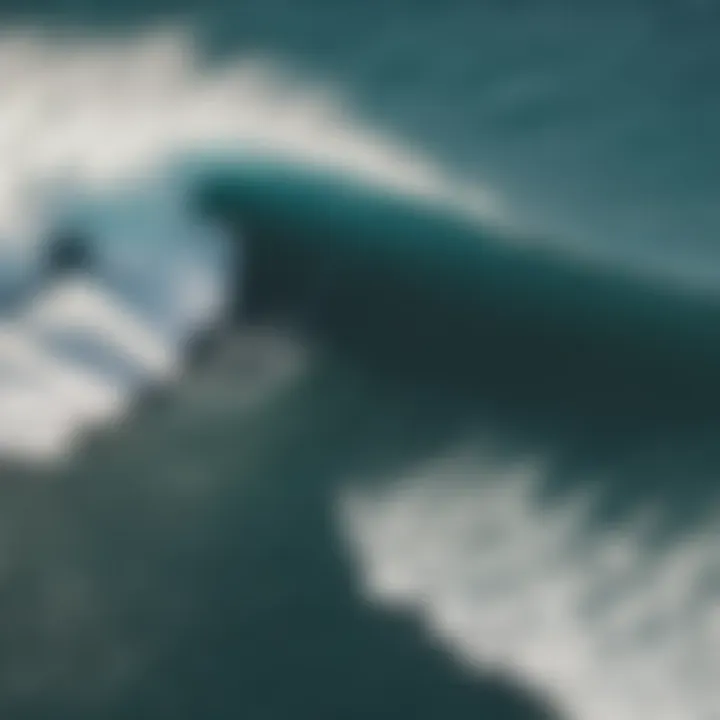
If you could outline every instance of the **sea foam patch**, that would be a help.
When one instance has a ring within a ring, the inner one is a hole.
[[[716,682],[720,672],[720,565],[717,554],[717,529],[706,524],[660,546],[653,539],[653,517],[631,519],[622,527],[592,528],[591,515],[594,499],[589,492],[563,502],[542,500],[542,487],[550,472],[543,459],[529,458],[512,463],[483,452],[465,451],[423,466],[377,491],[351,489],[342,496],[339,514],[368,597],[383,605],[416,611],[439,644],[472,669],[508,673],[549,699],[563,717],[575,720],[678,720],[715,718],[720,712],[720,693]]]

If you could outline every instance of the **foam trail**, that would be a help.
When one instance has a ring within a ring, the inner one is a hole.
[[[366,593],[378,602],[418,610],[430,632],[456,656],[473,667],[511,673],[547,695],[565,716],[574,720],[674,720],[714,718],[720,713],[720,696],[716,682],[720,668],[717,532],[709,523],[662,546],[653,541],[651,516],[620,527],[591,530],[590,513],[594,498],[589,494],[564,502],[543,503],[541,490],[550,470],[541,457],[512,462],[493,459],[492,454],[470,450],[423,466],[379,492],[349,490],[340,501],[342,524],[353,549]]]

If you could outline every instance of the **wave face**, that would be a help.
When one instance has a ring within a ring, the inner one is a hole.
[[[6,457],[53,460],[42,477],[26,463],[3,466],[0,530],[4,536],[0,705],[7,717],[289,717],[561,717],[582,719],[711,718],[718,714],[717,522],[719,297],[676,274],[516,231],[501,202],[390,140],[356,126],[330,93],[296,87],[272,63],[255,61],[204,69],[182,39],[105,38],[94,44],[28,35],[0,47],[18,68],[14,109],[3,126],[12,155],[0,187],[4,313],[0,338],[0,449]],[[55,238],[68,230],[88,239],[92,268],[48,277],[44,261]],[[222,325],[223,336],[191,369],[192,341],[201,329]],[[45,118],[45,109],[61,87],[78,112]],[[133,402],[158,384],[166,388],[162,402]],[[42,143],[19,143],[28,120]]]
[[[720,350],[716,329],[720,313],[718,294],[685,284],[670,274],[644,272],[597,255],[560,250],[540,239],[523,237],[489,221],[483,221],[437,202],[394,194],[316,169],[254,162],[200,170],[198,183],[208,212],[244,228],[244,249],[251,270],[243,289],[247,312],[295,321],[337,350],[407,379],[453,389],[465,397],[545,409],[549,406],[599,427],[641,416],[647,421],[675,423],[717,417],[718,384],[716,371]]]

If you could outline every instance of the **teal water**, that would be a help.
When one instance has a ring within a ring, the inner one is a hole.
[[[622,541],[650,508],[661,516],[645,555],[714,521],[720,432],[716,283],[719,100],[715,90],[717,9],[713,3],[441,4],[321,3],[186,7],[47,3],[6,8],[6,15],[106,27],[180,13],[193,19],[213,61],[261,49],[342,88],[364,117],[426,151],[452,173],[483,181],[507,197],[518,223],[510,236],[449,211],[287,167],[232,164],[211,172],[199,192],[215,214],[245,238],[248,262],[237,329],[216,353],[167,397],[150,400],[113,431],[89,439],[74,465],[49,484],[22,470],[6,471],[2,507],[8,579],[0,596],[2,708],[6,717],[476,718],[603,717],[599,698],[577,698],[565,679],[544,684],[516,666],[525,646],[517,639],[509,667],[467,668],[454,632],[432,632],[428,618],[447,598],[474,606],[450,579],[444,596],[435,585],[406,611],[368,600],[368,582],[343,531],[337,500],[349,486],[382,496],[401,477],[466,443],[488,447],[501,464],[542,455],[540,524],[554,525],[551,508],[590,488],[600,502],[577,537]],[[716,655],[690,668],[658,671],[687,718],[710,718],[699,700]],[[248,391],[271,371],[257,328],[272,328],[285,338],[268,352],[298,365],[294,374],[260,402],[247,403]],[[703,619],[716,591],[717,575],[710,549],[705,569],[682,582],[691,591],[682,611]],[[583,679],[599,677],[597,693],[619,693],[617,717],[658,717],[602,679],[608,656],[597,653]],[[658,656],[681,647],[661,629],[691,634],[684,614],[660,617]],[[477,461],[462,480],[467,487],[488,482],[488,467]],[[558,632],[543,661],[549,668],[569,636]],[[443,534],[426,534],[448,566]],[[471,551],[454,572],[475,573]],[[446,477],[440,472],[431,479],[441,498]],[[575,636],[597,632],[590,621],[575,628]],[[458,631],[470,643],[471,622]]]

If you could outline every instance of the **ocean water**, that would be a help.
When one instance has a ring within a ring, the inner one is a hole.
[[[717,542],[720,412],[717,259],[720,100],[716,91],[718,7],[712,2],[434,3],[97,4],[3,3],[0,45],[0,456],[0,711],[8,718],[514,718],[711,720],[720,714],[720,570]],[[50,250],[69,234],[89,248],[87,267],[49,268]]]

